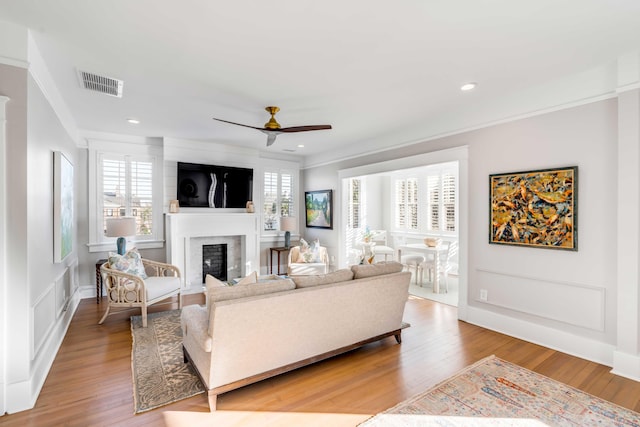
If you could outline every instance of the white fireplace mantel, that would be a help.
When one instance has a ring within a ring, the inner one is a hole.
[[[191,283],[191,274],[189,270],[190,250],[190,239],[195,238],[231,236],[241,236],[243,248],[241,263],[243,267],[242,276],[254,271],[259,271],[260,267],[259,223],[257,215],[248,213],[186,213],[166,214],[167,252],[167,262],[177,266],[181,272],[183,280],[183,287],[201,290],[202,283]]]

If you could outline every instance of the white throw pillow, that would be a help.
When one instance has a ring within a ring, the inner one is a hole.
[[[258,275],[257,276],[257,271],[254,271],[240,280],[237,284],[236,287],[237,285],[250,284],[257,283],[257,279]]]

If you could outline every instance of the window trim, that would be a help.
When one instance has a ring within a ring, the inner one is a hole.
[[[104,140],[88,140],[89,169],[88,182],[89,204],[89,242],[87,246],[90,252],[102,252],[114,250],[116,238],[110,238],[102,235],[102,215],[100,215],[102,204],[102,183],[100,167],[102,156],[144,158],[151,160],[153,177],[152,184],[152,204],[154,231],[148,238],[140,239],[133,237],[128,240],[128,246],[140,249],[160,248],[164,247],[163,189],[164,175],[163,165],[164,163],[161,143],[108,141]]]

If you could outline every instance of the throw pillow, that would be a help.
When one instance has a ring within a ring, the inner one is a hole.
[[[309,245],[305,239],[301,238],[300,241],[299,251],[298,258],[296,261],[297,263],[301,263],[312,262],[307,259],[310,259]]]
[[[257,282],[257,273],[258,272],[254,271],[240,280],[236,285],[252,284]]]
[[[143,279],[148,278],[141,256],[135,247],[127,251],[123,256],[115,253],[109,253],[109,257],[108,259],[110,267],[123,272],[136,275]]]
[[[205,278],[206,293],[205,294],[205,305],[207,309],[210,307],[209,298],[209,294],[211,293],[212,289],[222,287],[226,287],[227,285],[226,283],[221,281],[215,277],[209,274],[207,274]]]

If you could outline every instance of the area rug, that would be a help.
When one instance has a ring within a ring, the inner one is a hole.
[[[148,314],[147,319],[148,327],[143,329],[141,316],[131,316],[131,329],[133,342],[132,349],[132,371],[135,413],[143,412],[205,392],[204,387],[190,365],[184,363],[182,347],[182,333],[180,323],[180,309]]]
[[[417,395],[364,422],[361,426],[419,426],[427,425],[450,426],[468,425],[569,426],[640,426],[640,414],[616,405],[549,378],[495,357],[490,356],[464,369],[455,375],[425,392]]]

